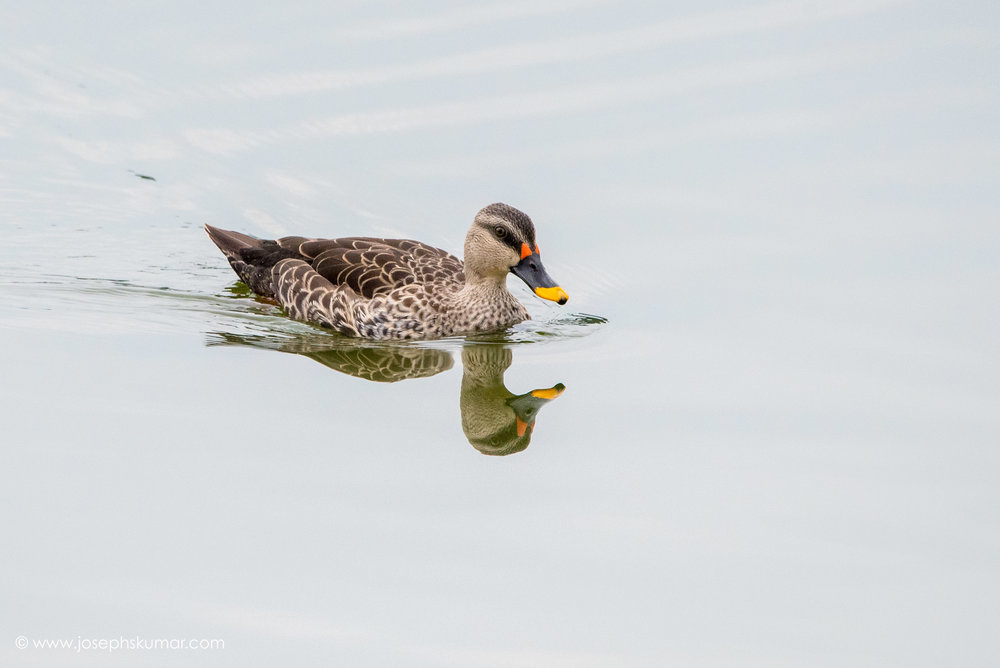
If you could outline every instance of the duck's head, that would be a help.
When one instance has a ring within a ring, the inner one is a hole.
[[[526,283],[537,296],[562,304],[568,302],[568,296],[547,273],[541,261],[533,224],[528,216],[514,207],[499,202],[484,208],[478,212],[466,237],[464,253],[466,275],[472,280],[495,280],[501,283],[508,272],[513,273]]]

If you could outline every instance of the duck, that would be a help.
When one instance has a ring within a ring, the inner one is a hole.
[[[548,274],[541,260],[532,218],[513,206],[497,202],[481,209],[474,218],[464,241],[464,261],[443,250],[415,240],[357,237],[327,239],[292,236],[269,240],[205,225],[206,232],[244,283],[257,295],[273,300],[293,319],[318,325],[347,336],[378,340],[426,339],[501,331],[530,318],[528,311],[505,287],[508,272],[518,277],[540,298],[565,305],[569,296]]]

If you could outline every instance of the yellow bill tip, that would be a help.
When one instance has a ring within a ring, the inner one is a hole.
[[[536,398],[548,400],[554,399],[560,395],[566,387],[560,384],[550,388],[533,390],[530,394]]]
[[[560,306],[568,302],[568,296],[564,290],[560,287],[556,286],[557,287],[538,287],[534,289],[535,294],[544,299],[557,302]]]

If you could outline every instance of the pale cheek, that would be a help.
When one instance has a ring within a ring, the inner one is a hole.
[[[505,273],[509,271],[509,267],[514,266],[517,262],[511,254],[503,253],[492,253],[489,259],[490,264],[499,272]]]

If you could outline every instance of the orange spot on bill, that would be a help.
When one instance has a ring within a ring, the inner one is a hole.
[[[532,254],[531,250],[526,243],[522,243],[521,252],[520,257],[522,260]]]

